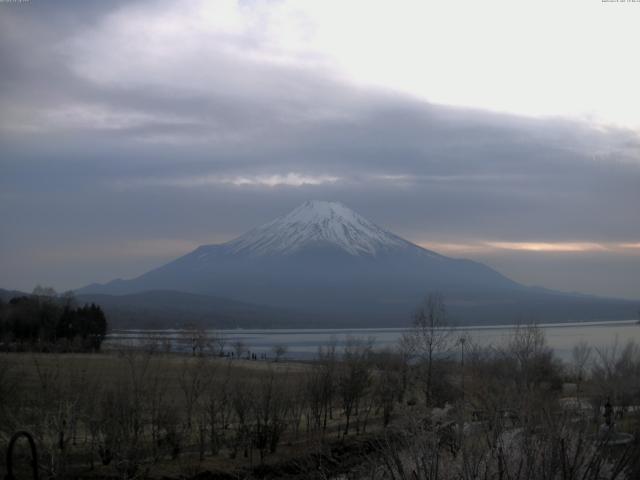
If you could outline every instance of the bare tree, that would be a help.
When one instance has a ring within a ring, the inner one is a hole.
[[[411,355],[417,358],[425,367],[424,384],[425,400],[427,405],[431,406],[433,402],[433,396],[434,360],[448,351],[453,341],[453,333],[448,318],[443,296],[438,293],[430,293],[415,312],[413,325],[410,331],[404,334],[401,340],[402,348]]]
[[[160,444],[162,430],[165,424],[165,420],[169,406],[167,396],[167,383],[165,378],[155,372],[148,380],[147,401],[147,407],[148,421],[151,432],[151,441],[152,455],[155,462],[159,459],[158,445]]]
[[[205,412],[208,424],[210,449],[212,455],[216,455],[219,451],[223,443],[226,431],[230,422],[231,408],[231,391],[230,387],[231,377],[231,364],[227,362],[225,366],[223,375],[217,376],[214,381],[210,382],[206,393]]]
[[[20,419],[18,414],[24,407],[20,401],[22,387],[19,374],[4,356],[0,356],[0,424],[3,428],[0,431],[0,440],[4,442],[9,440],[8,434],[6,437],[5,433],[14,432],[19,425]]]
[[[273,345],[272,351],[275,357],[275,361],[277,362],[285,356],[288,350],[287,346],[283,344]]]
[[[600,402],[609,397],[613,404],[624,409],[633,401],[638,401],[640,389],[640,346],[632,340],[628,341],[621,349],[617,339],[611,347],[597,348],[591,372],[592,381],[600,396]]]
[[[207,344],[209,349],[214,356],[223,356],[227,341],[226,337],[222,332],[209,330],[208,335],[208,342]]]
[[[325,396],[325,391],[323,383],[325,378],[325,372],[321,365],[315,365],[308,375],[305,376],[305,394],[307,422],[307,431],[319,431],[323,424],[323,414],[326,419],[328,406]]]
[[[366,340],[349,337],[344,347],[343,360],[338,378],[338,388],[340,393],[345,421],[344,435],[348,435],[352,417],[355,413],[357,419],[362,401],[366,394],[372,382],[370,363],[370,356],[373,342],[372,339]]]
[[[550,387],[550,383],[558,384],[561,367],[560,363],[554,358],[552,349],[547,344],[544,332],[541,328],[534,324],[518,325],[514,330],[506,345],[493,349],[497,357],[496,362],[501,359],[503,369],[501,374],[505,376],[504,380],[508,382],[509,386],[514,388],[518,397],[525,400],[529,398],[528,394],[542,386]]]
[[[236,358],[240,359],[245,352],[247,352],[247,348],[245,344],[242,340],[238,339],[232,344],[236,357]]]
[[[183,363],[178,380],[179,385],[184,397],[187,426],[187,430],[191,430],[194,411],[197,403],[206,390],[211,378],[209,370],[210,364],[205,358],[201,358],[191,363],[187,358]]]
[[[260,454],[260,459],[262,463],[267,452],[275,453],[282,434],[287,427],[287,417],[290,407],[289,395],[286,388],[287,378],[286,374],[277,374],[271,369],[261,376],[258,382],[252,407],[254,423],[253,432],[254,443]]]
[[[51,287],[45,287],[38,284],[34,288],[32,292],[32,295],[39,297],[41,297],[51,299],[55,298],[59,294],[57,294],[56,290]]]
[[[323,414],[323,433],[326,431],[328,419],[333,419],[333,405],[336,394],[336,374],[338,361],[336,351],[337,339],[332,337],[327,345],[318,347],[318,360],[321,370],[320,380],[321,390],[321,398]]]
[[[576,396],[579,409],[580,407],[580,390],[586,371],[586,367],[591,357],[592,349],[586,342],[582,341],[573,347],[572,352],[573,367],[576,384]]]
[[[376,375],[374,377],[374,397],[378,409],[382,410],[383,420],[383,426],[388,426],[396,403],[403,395],[402,377],[404,368],[404,363],[401,356],[395,352],[388,350],[376,354],[374,358],[376,369]]]
[[[243,449],[245,459],[249,456],[252,445],[251,438],[251,432],[250,417],[255,397],[256,387],[254,383],[245,379],[234,377],[230,386],[230,401],[235,417],[235,437],[232,444],[231,458],[235,458],[239,449]]]

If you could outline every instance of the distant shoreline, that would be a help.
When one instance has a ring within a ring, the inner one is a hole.
[[[364,332],[368,331],[395,332],[407,331],[412,328],[409,326],[405,327],[361,327],[327,328],[322,329],[314,328],[241,328],[229,329],[207,328],[203,329],[207,331],[224,332],[240,332],[249,333],[276,332],[280,333],[293,332],[319,332],[317,333],[340,331],[347,332],[351,331]],[[602,326],[638,324],[638,320],[632,319],[627,320],[608,320],[568,322],[535,323],[537,326],[546,328],[580,326]],[[111,330],[108,335],[112,335],[115,333],[135,332],[154,333],[183,332],[191,330],[188,328],[168,328],[164,329],[152,328],[148,329],[142,328],[117,328]],[[476,329],[480,330],[503,329],[514,328],[525,325],[525,323],[518,324],[492,324],[488,325],[480,324],[472,324],[461,326],[451,326],[450,328],[457,330]]]

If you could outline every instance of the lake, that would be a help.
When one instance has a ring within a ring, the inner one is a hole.
[[[271,358],[274,345],[283,345],[287,347],[286,358],[303,360],[312,359],[316,356],[319,346],[335,341],[338,353],[349,337],[371,338],[375,348],[394,347],[408,328],[354,328],[352,329],[239,329],[210,331],[212,335],[223,335],[227,351],[232,351],[234,343],[241,341],[248,350],[259,355],[265,353]],[[579,342],[583,341],[595,348],[604,348],[613,346],[616,342],[621,346],[631,339],[640,344],[640,326],[636,320],[621,321],[561,323],[557,324],[539,324],[545,334],[548,344],[559,358],[570,361],[572,348]],[[170,341],[174,350],[188,350],[190,343],[182,341],[184,333],[178,330],[115,330],[108,335],[104,345],[107,348],[117,348],[121,346],[139,346],[154,338],[158,340],[166,339]],[[501,325],[499,326],[472,326],[455,328],[453,335],[457,337],[464,335],[473,342],[483,346],[504,344],[514,332],[514,326]]]

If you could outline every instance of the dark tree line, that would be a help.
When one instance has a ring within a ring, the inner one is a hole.
[[[93,304],[75,307],[73,297],[69,295],[60,297],[47,291],[46,295],[39,294],[40,290],[36,289],[33,295],[14,297],[7,303],[0,301],[0,343],[3,347],[23,350],[90,351],[99,350],[107,331],[107,320],[100,306]]]

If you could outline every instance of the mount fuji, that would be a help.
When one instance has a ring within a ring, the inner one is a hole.
[[[449,258],[414,244],[372,223],[341,203],[321,201],[307,201],[289,213],[250,231],[227,243],[203,246],[165,265],[130,280],[115,280],[106,284],[92,284],[77,291],[82,296],[128,295],[161,290],[227,298],[235,301],[298,312],[298,325],[310,324],[305,319],[323,320],[327,326],[391,326],[407,324],[416,305],[427,292],[438,291],[444,295],[450,312],[458,321],[482,323],[517,321],[531,316],[546,320],[583,320],[587,317],[617,318],[633,311],[630,303],[587,296],[564,294],[520,285],[485,265],[469,260]]]

